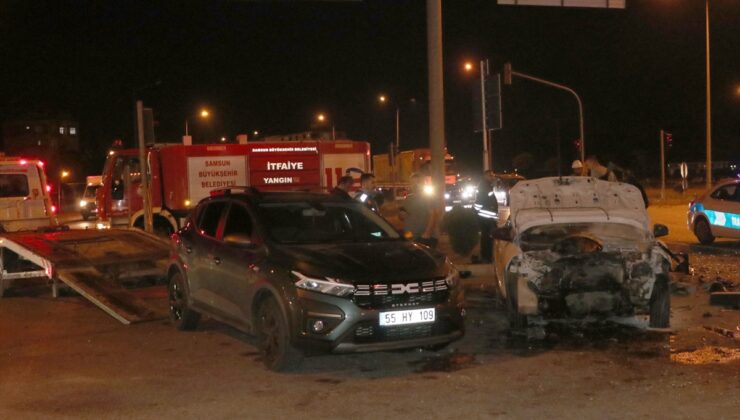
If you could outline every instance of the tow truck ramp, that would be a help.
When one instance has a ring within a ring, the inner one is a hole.
[[[110,229],[106,230],[70,230],[45,233],[19,232],[0,234],[0,296],[17,279],[38,277],[50,279],[54,298],[58,296],[58,286],[60,281],[124,324],[158,319],[158,312],[123,286],[124,280],[150,276],[160,278],[165,275],[168,252],[168,246],[165,240],[137,229]]]

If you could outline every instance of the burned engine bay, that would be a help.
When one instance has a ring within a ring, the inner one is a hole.
[[[512,260],[507,275],[525,279],[528,287],[537,297],[537,313],[547,318],[581,318],[589,316],[626,316],[646,312],[657,275],[667,275],[669,268],[668,262],[669,256],[655,244],[654,239],[646,232],[632,225],[608,223],[580,223],[545,225],[528,229],[515,240],[523,252]]]

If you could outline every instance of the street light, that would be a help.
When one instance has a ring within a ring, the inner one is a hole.
[[[316,119],[319,123],[323,123],[327,121],[329,119],[327,115],[323,113],[319,113],[318,115],[317,113]],[[335,128],[334,123],[332,120],[331,127],[331,135],[332,135],[331,139],[334,140],[336,139]]]
[[[396,154],[400,149],[400,107],[397,101],[395,101],[395,150]],[[378,97],[378,101],[383,104],[389,101],[389,97],[384,94],[380,94]]]
[[[59,211],[61,214],[62,204],[61,200],[62,198],[62,184],[65,178],[67,178],[70,174],[69,170],[63,169],[60,173],[60,179],[58,189],[58,199]]]
[[[491,162],[490,137],[487,126],[486,95],[485,89],[486,83],[486,78],[489,73],[489,64],[488,59],[481,59],[479,68],[480,78],[480,93],[481,101],[480,105],[481,109],[481,123],[483,159],[483,170],[486,171],[491,169]],[[473,71],[474,67],[472,62],[469,61],[464,63],[464,70],[469,73]]]
[[[199,113],[198,115],[203,119],[208,119],[210,116],[210,112],[207,108],[202,108]],[[185,120],[185,136],[189,136],[189,122],[187,118]]]

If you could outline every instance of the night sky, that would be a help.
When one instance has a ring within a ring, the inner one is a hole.
[[[258,130],[263,134],[282,134],[307,130],[318,112],[327,113],[339,131],[346,131],[351,139],[370,140],[374,152],[385,152],[394,134],[394,105],[379,106],[377,96],[381,91],[398,101],[401,111],[402,149],[427,145],[426,128],[427,75],[425,1],[194,1],[76,1],[0,0],[0,120],[12,119],[33,112],[68,112],[79,122],[81,143],[90,150],[101,149],[100,160],[92,164],[102,166],[104,149],[117,137],[132,145],[132,102],[135,95],[154,109],[158,141],[180,141],[187,117],[196,136],[229,137]],[[705,123],[704,0],[627,0],[627,10],[608,10],[497,6],[495,0],[444,0],[443,4],[447,141],[450,151],[470,170],[480,169],[480,139],[472,130],[472,90],[479,76],[462,72],[463,61],[489,57],[493,70],[510,60],[515,70],[566,84],[580,93],[584,101],[587,151],[647,174],[657,175],[658,131],[661,127],[673,133],[674,144],[668,161],[704,160]],[[494,135],[495,169],[511,168],[512,157],[525,151],[534,154],[538,168],[556,154],[558,138],[564,161],[576,157],[573,142],[578,136],[576,103],[569,95],[517,79],[504,89],[504,129]],[[732,0],[712,0],[711,25],[714,160],[740,159],[740,54],[740,3]],[[197,121],[196,112],[205,105],[215,116],[207,124]]]

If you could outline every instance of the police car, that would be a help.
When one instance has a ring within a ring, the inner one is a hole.
[[[710,244],[718,237],[723,237],[740,239],[740,179],[735,178],[722,181],[712,189],[690,203],[688,211],[688,226],[702,244]]]

